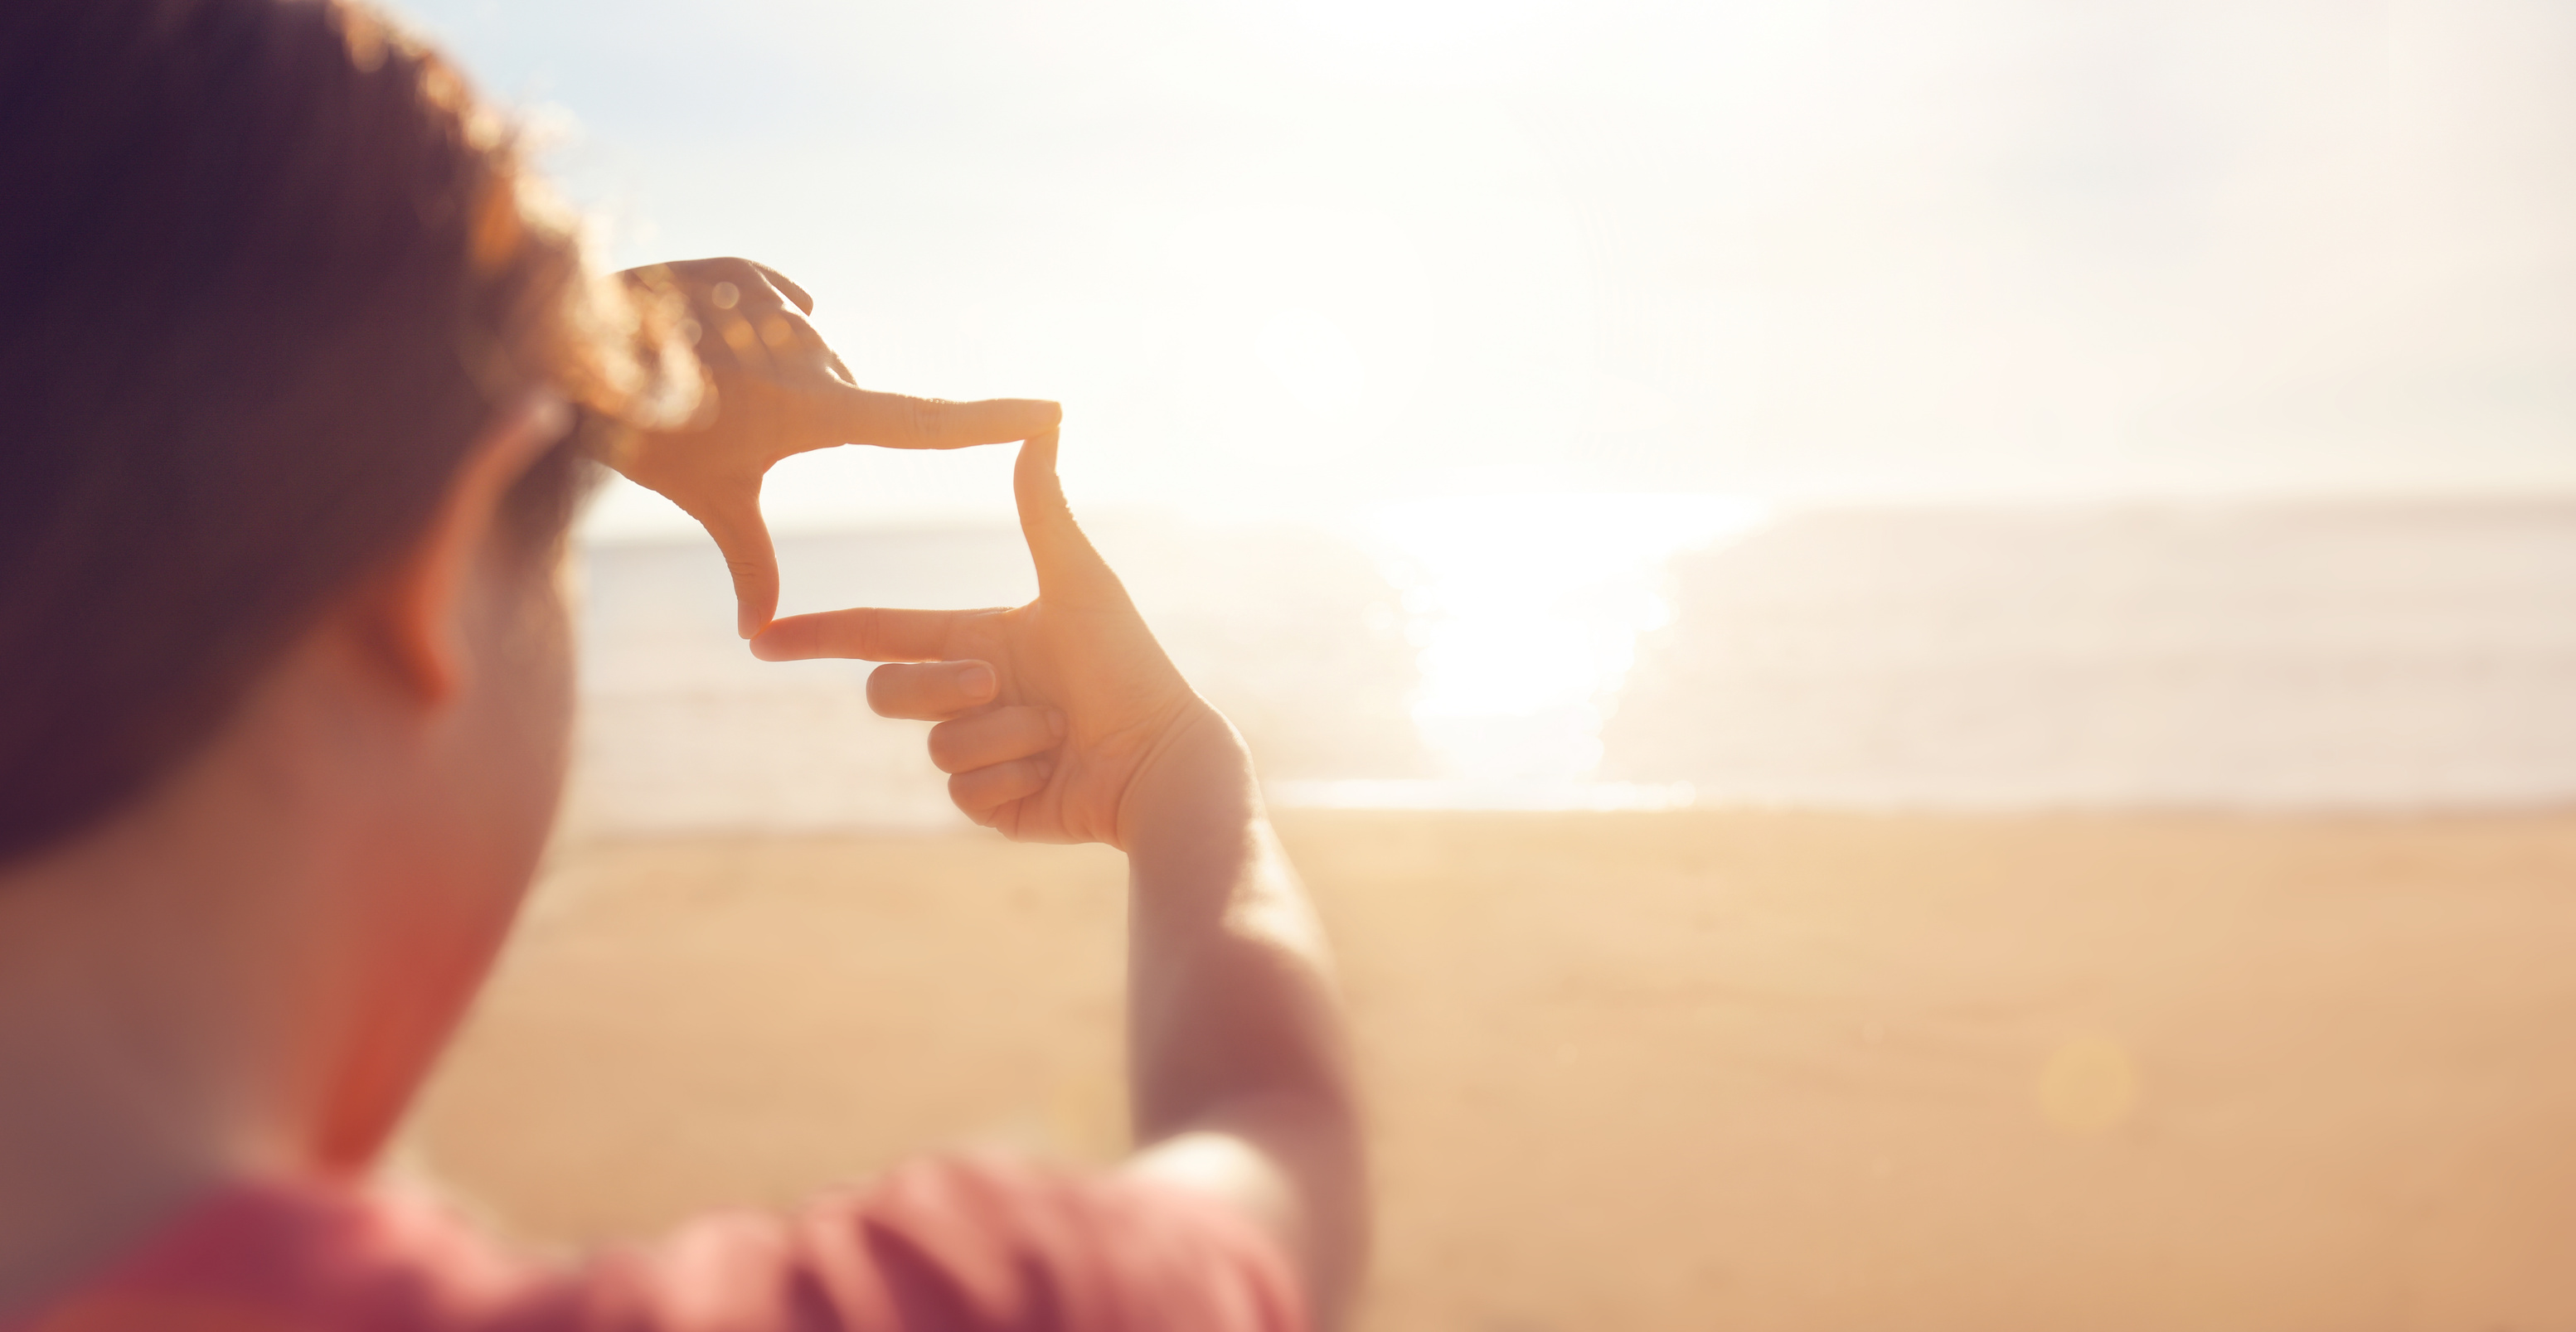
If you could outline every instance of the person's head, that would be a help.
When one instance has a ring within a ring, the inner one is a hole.
[[[282,864],[337,864],[347,891],[319,906],[344,945],[350,1046],[381,1065],[315,1074],[354,1082],[316,1095],[399,1102],[503,933],[552,817],[568,726],[568,649],[554,573],[572,507],[618,423],[683,409],[696,373],[586,262],[572,232],[534,197],[508,132],[442,59],[348,0],[13,0],[0,13],[0,443],[0,832],[0,894],[46,862],[128,836],[175,800],[275,833],[296,801],[328,812],[328,831],[270,850]],[[370,1150],[387,1107],[351,1108],[349,1153]]]

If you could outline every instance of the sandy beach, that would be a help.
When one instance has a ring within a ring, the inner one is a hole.
[[[1335,934],[1374,1101],[1383,1229],[1364,1327],[1375,1332],[1604,1332],[1611,1329],[2494,1329],[2576,1323],[2576,815],[2408,820],[2181,817],[1916,817],[1724,812],[1537,816],[1290,812],[1282,829]],[[413,1148],[429,1167],[532,1242],[634,1236],[714,1203],[781,1204],[940,1143],[999,1140],[1082,1159],[1111,1160],[1122,1146],[1117,1037],[1123,864],[1105,850],[1025,847],[966,836],[591,841],[559,851],[517,946],[424,1105]]]

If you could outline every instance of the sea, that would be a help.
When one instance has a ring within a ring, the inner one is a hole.
[[[1181,670],[1249,737],[1275,805],[1518,810],[1667,809],[1714,805],[1851,810],[2185,810],[2409,813],[2546,807],[2576,801],[2576,497],[1994,503],[1772,507],[1717,495],[1518,495],[1419,501],[1332,523],[1196,522],[1178,515],[1113,518],[1090,529]],[[926,830],[962,826],[923,750],[925,724],[877,719],[864,702],[865,662],[755,662],[735,636],[729,582],[711,543],[695,538],[584,545],[580,730],[569,820],[601,834]],[[779,542],[786,612],[857,606],[1016,605],[1036,592],[1024,546],[1009,526],[915,524],[789,535]]]

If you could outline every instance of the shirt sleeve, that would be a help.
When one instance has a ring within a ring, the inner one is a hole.
[[[825,1200],[794,1216],[720,1215],[695,1222],[656,1245],[600,1257],[581,1275],[578,1325],[601,1332],[1230,1332],[1302,1332],[1308,1323],[1289,1261],[1267,1235],[1224,1206],[1166,1185],[1119,1176],[1082,1173],[1001,1156],[931,1158],[899,1169],[856,1194]]]

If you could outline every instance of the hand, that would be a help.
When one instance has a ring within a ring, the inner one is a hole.
[[[928,737],[932,759],[951,779],[951,799],[974,820],[1023,841],[1094,841],[1127,848],[1138,812],[1132,798],[1158,760],[1186,750],[1194,763],[1214,749],[1241,763],[1239,743],[1224,720],[1189,688],[1148,630],[1118,579],[1073,521],[1055,471],[1057,436],[1049,430],[1023,444],[1015,472],[1015,495],[1040,586],[1038,599],[1015,609],[963,610],[854,609],[778,619],[752,641],[752,652],[765,660],[844,658],[885,662],[867,682],[870,705],[883,716],[938,722]]]
[[[697,354],[713,389],[697,420],[677,431],[642,433],[616,468],[630,479],[669,498],[705,526],[726,559],[737,595],[739,633],[749,639],[769,623],[775,611],[779,586],[774,551],[758,504],[764,475],[775,463],[793,454],[851,443],[901,448],[949,449],[1024,439],[1057,426],[1062,413],[1055,402],[1009,399],[958,403],[862,390],[808,320],[814,301],[802,288],[766,266],[731,258],[666,263],[628,271],[619,276],[644,291],[686,302]]]

